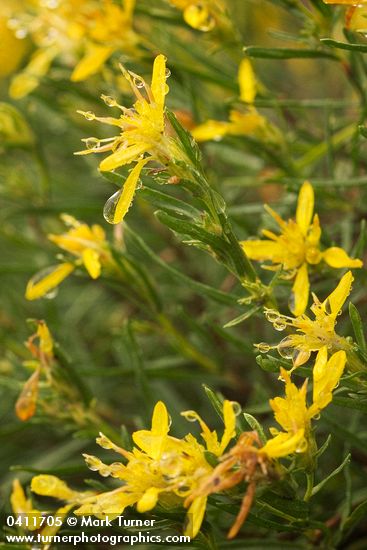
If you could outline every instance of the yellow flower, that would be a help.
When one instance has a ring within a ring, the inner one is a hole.
[[[205,455],[206,451],[214,452],[217,456],[224,451],[230,440],[234,435],[235,414],[231,402],[224,401],[223,410],[225,427],[224,434],[219,443],[216,432],[211,432],[197,414],[190,410],[183,415],[187,418],[200,421],[205,447],[197,441],[190,433],[183,440],[169,436],[170,421],[166,407],[161,401],[157,403],[153,412],[151,430],[139,430],[132,435],[135,446],[132,451],[127,451],[117,446],[101,433],[96,442],[104,448],[112,450],[122,455],[125,463],[115,462],[108,466],[94,456],[84,455],[88,466],[92,471],[97,471],[104,477],[110,476],[122,482],[121,486],[102,494],[85,494],[72,491],[62,482],[53,476],[38,476],[32,480],[32,490],[36,493],[79,504],[75,514],[107,516],[111,519],[121,514],[127,506],[136,505],[137,510],[142,513],[153,509],[160,499],[163,505],[186,499],[198,486],[203,477],[209,474],[214,469],[207,461]],[[207,500],[205,495],[197,495],[190,504],[186,533],[193,537],[198,533],[204,516]]]
[[[21,527],[25,526],[27,530],[32,531],[39,530],[40,536],[54,536],[61,526],[58,521],[50,521],[41,529],[39,528],[43,525],[42,518],[42,512],[33,508],[32,500],[26,498],[24,491],[18,479],[13,480],[13,487],[10,499],[12,510],[16,516],[20,515],[21,521]],[[54,517],[63,520],[73,505],[68,505],[58,509],[55,513]],[[51,478],[55,476],[39,476],[37,477]]]
[[[88,273],[92,279],[99,278],[101,271],[102,263],[108,263],[110,258],[105,239],[105,233],[101,226],[97,225],[89,227],[87,224],[81,223],[71,216],[62,214],[61,218],[65,223],[71,227],[67,232],[61,235],[49,234],[48,238],[62,249],[69,253],[77,259],[61,263],[59,265],[45,269],[33,276],[28,282],[25,295],[28,300],[34,300],[46,295],[52,291],[79,265],[83,264]]]
[[[169,0],[170,4],[176,7],[182,11],[185,22],[194,29],[206,32],[211,30],[216,26],[219,16],[223,11],[223,6],[221,1],[217,0]]]
[[[137,99],[132,109],[128,109],[118,104],[116,100],[108,96],[101,97],[109,107],[118,107],[122,112],[119,118],[107,117],[96,117],[93,113],[80,111],[88,120],[97,120],[103,123],[118,127],[121,131],[118,136],[101,140],[90,138],[83,140],[87,144],[87,149],[76,154],[103,153],[109,151],[113,152],[99,164],[100,171],[111,171],[121,166],[130,164],[134,161],[138,161],[126,180],[122,190],[114,194],[106,203],[104,213],[106,220],[111,223],[119,223],[124,217],[132,203],[142,168],[150,160],[155,160],[165,165],[170,160],[173,141],[164,133],[165,127],[164,110],[165,96],[168,91],[166,80],[169,75],[166,68],[166,58],[162,55],[158,55],[154,61],[151,85],[147,85],[141,77],[122,68],[123,74],[130,84]],[[145,96],[141,91],[145,90]]]
[[[31,364],[35,369],[33,373],[28,380],[24,383],[23,388],[15,404],[15,411],[18,418],[23,421],[27,421],[35,414],[37,405],[40,375],[42,370],[48,371],[50,363],[54,357],[53,352],[53,339],[45,321],[39,320],[37,323],[37,331],[31,336],[30,336],[25,344],[35,360]]]
[[[300,389],[292,382],[289,372],[281,368],[281,376],[286,386],[286,393],[285,398],[277,397],[269,401],[276,420],[285,432],[279,432],[274,428],[270,430],[274,437],[268,441],[260,450],[270,458],[279,458],[296,452],[300,453],[305,452],[308,447],[308,441],[311,425],[311,420],[332,401],[332,393],[338,384],[344,370],[346,362],[346,354],[344,350],[336,351],[328,361],[327,354],[327,346],[323,346],[318,352],[313,370],[313,402],[309,408],[306,403],[307,387],[307,379],[303,384]]]
[[[321,230],[317,213],[313,217],[314,205],[314,192],[310,182],[305,182],[300,189],[295,220],[284,221],[277,213],[267,206],[265,208],[279,225],[281,231],[280,236],[268,230],[263,230],[263,235],[269,239],[263,240],[256,240],[242,241],[241,244],[247,256],[251,259],[261,261],[270,261],[272,265],[262,267],[274,270],[282,269],[287,272],[286,278],[294,278],[291,296],[289,302],[290,309],[295,316],[301,315],[307,307],[310,288],[308,270],[310,265],[317,265],[323,260],[332,268],[360,268],[363,264],[361,260],[350,258],[342,248],[336,247],[329,248],[322,252],[320,246]]]
[[[248,104],[247,112],[241,112],[237,110],[230,110],[229,121],[219,121],[210,119],[194,128],[191,132],[195,140],[199,142],[211,140],[219,140],[226,135],[233,135],[237,136],[244,135],[255,135],[260,138],[270,134],[271,127],[264,117],[262,117],[252,105],[256,96],[257,90],[257,84],[256,77],[249,59],[245,58],[240,62],[238,77],[240,92],[240,100]]]
[[[282,315],[274,310],[266,309],[264,314],[277,330],[283,330],[288,326],[296,330],[296,333],[286,336],[278,345],[274,346],[282,357],[293,360],[294,368],[306,363],[312,352],[319,350],[325,346],[333,352],[342,349],[347,351],[351,348],[351,344],[344,338],[336,334],[335,330],[336,320],[351,290],[353,279],[352,273],[349,271],[342,278],[337,286],[326,299],[322,303],[313,293],[313,304],[310,308],[315,318],[311,320],[307,315],[303,314],[294,318]],[[266,352],[273,347],[259,344],[257,346],[261,352]]]
[[[18,39],[12,30],[8,27],[8,18],[3,16],[0,12],[0,39],[1,43],[0,54],[0,77],[6,77],[17,69],[22,59],[28,50],[29,44],[27,41]]]
[[[74,81],[81,81],[98,72],[109,57],[116,51],[133,52],[138,39],[132,28],[132,17],[135,0],[125,0],[121,6],[110,0],[67,0],[48,2],[37,0],[24,6],[8,8],[8,25],[14,32],[20,43],[28,34],[37,48],[26,68],[13,79],[10,89],[10,94],[15,98],[20,98],[26,95],[38,86],[40,80],[48,71],[53,61],[57,57],[65,60],[67,64],[71,64],[75,67],[70,78]]]

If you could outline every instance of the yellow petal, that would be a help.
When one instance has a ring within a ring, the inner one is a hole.
[[[169,416],[166,407],[162,401],[159,401],[156,405],[153,412],[151,430],[141,430],[133,433],[132,437],[134,442],[150,457],[154,459],[160,458],[164,444],[166,441],[169,430]]]
[[[235,430],[236,426],[236,416],[234,410],[233,405],[229,400],[225,400],[223,404],[223,419],[225,428],[222,439],[220,445],[220,454],[222,454],[226,448],[230,440],[235,436],[236,432]]]
[[[26,382],[24,385],[21,393],[17,400],[15,407],[16,414],[19,419],[23,421],[27,421],[29,419],[35,414],[37,402],[39,386],[39,381],[40,369],[38,368]]]
[[[166,72],[166,59],[164,55],[160,54],[155,58],[153,66],[151,86],[151,90],[155,101],[158,105],[163,106],[166,93],[167,93],[167,88],[166,81],[167,77]]]
[[[190,3],[184,10],[183,16],[185,21],[189,25],[193,28],[205,32],[209,31],[213,29],[216,23],[214,18],[208,8],[207,8],[202,2],[198,1],[194,3]]]
[[[327,264],[334,268],[360,268],[363,266],[363,262],[358,259],[354,259],[350,258],[346,252],[342,248],[336,247],[330,247],[323,252],[323,258]]]
[[[137,503],[137,510],[139,513],[143,513],[148,511],[154,508],[158,500],[160,490],[154,487],[150,487],[143,495],[139,500]]]
[[[45,75],[48,71],[52,61],[58,53],[58,50],[54,48],[49,48],[45,49],[41,49],[35,52],[26,68],[19,74],[15,76],[11,83],[9,90],[10,96],[15,99],[19,99],[27,95],[37,87],[41,77]]]
[[[292,297],[290,300],[290,309],[294,316],[299,316],[303,314],[307,308],[309,296],[309,289],[310,287],[308,275],[308,268],[305,262],[298,270],[296,276],[292,289]]]
[[[82,253],[82,257],[84,265],[90,276],[94,279],[99,278],[101,271],[101,265],[98,252],[90,248],[86,248]]]
[[[73,507],[73,504],[69,504],[58,509],[57,509],[53,517],[61,519],[61,525],[59,525],[59,521],[55,521],[53,526],[50,520],[50,525],[46,525],[46,526],[42,528],[41,533],[40,533],[42,537],[54,536],[59,530],[62,526],[62,524],[68,513]]]
[[[277,435],[273,438],[267,441],[267,443],[258,451],[265,453],[268,457],[273,458],[279,458],[287,456],[293,453],[301,447],[304,448],[303,442],[304,438],[304,428],[298,430],[295,434],[282,432]]]
[[[37,494],[44,496],[48,496],[57,498],[61,500],[69,500],[74,498],[78,493],[70,489],[67,484],[55,476],[51,475],[39,475],[34,477],[31,482],[31,490]]]
[[[190,537],[191,539],[195,538],[199,531],[204,517],[206,507],[207,497],[203,496],[195,498],[189,508],[187,513],[186,520],[186,526],[184,532],[185,535]]]
[[[239,69],[238,78],[240,90],[240,99],[245,102],[249,103],[253,103],[256,96],[256,79],[255,74],[253,70],[252,65],[249,59],[247,57],[241,61]]]
[[[71,76],[71,81],[77,82],[82,81],[99,71],[105,62],[111,55],[113,51],[113,48],[101,45],[91,44],[88,48],[86,55],[82,58],[76,66]]]
[[[62,263],[57,266],[43,270],[31,278],[27,285],[25,295],[26,299],[33,300],[40,298],[48,293],[60,284],[76,267],[70,263]]]
[[[229,118],[230,122],[227,132],[230,135],[245,135],[243,136],[254,134],[257,129],[263,127],[265,119],[259,114],[255,110],[255,112],[242,113],[235,110],[231,110]]]
[[[146,164],[147,160],[140,160],[132,170],[129,175],[125,181],[121,194],[117,202],[114,206],[111,212],[111,219],[109,218],[107,220],[114,224],[120,223],[123,220],[129,209],[133,201],[136,189],[142,168]]]
[[[0,34],[1,38],[0,59],[0,77],[3,77],[7,76],[16,70],[30,46],[30,42],[25,39],[17,39],[13,30],[9,28],[8,24],[9,20],[8,18],[3,16],[4,17],[0,17]]]
[[[332,315],[336,317],[338,313],[342,308],[345,301],[350,293],[352,285],[354,278],[351,271],[348,271],[342,278],[339,283],[335,289],[322,304],[325,310],[327,310],[329,306]]]
[[[23,489],[18,479],[13,480],[13,489],[10,498],[12,509],[15,514],[22,514],[24,519],[24,515],[28,515],[32,517],[27,528],[28,530],[33,531],[39,528],[42,515],[41,512],[33,508],[31,499],[27,499]]]
[[[53,349],[53,340],[50,332],[45,322],[46,321],[39,321],[38,323],[37,330],[37,334],[39,338],[40,342],[40,350],[47,355],[52,355]]]
[[[318,353],[313,371],[313,379],[314,383],[313,390],[313,405],[310,410],[310,415],[313,416],[328,405],[332,400],[332,392],[338,384],[344,370],[346,362],[346,354],[344,350],[340,350],[332,355],[328,362],[327,359],[327,349],[325,345]]]
[[[139,157],[144,153],[148,151],[149,145],[142,143],[138,143],[128,147],[125,149],[122,148],[106,158],[100,163],[99,168],[102,171],[111,171],[123,165],[128,164]]]
[[[229,132],[231,125],[229,122],[220,121],[212,120],[208,120],[202,124],[197,126],[191,131],[192,135],[196,141],[200,142],[212,140],[219,140]]]
[[[243,249],[250,260],[251,259],[261,261],[269,260],[273,260],[277,258],[281,258],[283,256],[282,251],[282,246],[277,242],[270,240],[250,240],[246,241],[241,241],[240,244]]]
[[[181,412],[181,416],[184,416],[187,420],[192,421],[198,421],[202,430],[201,435],[205,442],[207,450],[219,457],[222,454],[220,444],[219,446],[217,433],[214,431],[210,431],[207,425],[196,411],[191,410]]]
[[[314,193],[311,183],[305,181],[302,186],[299,193],[298,200],[296,215],[296,220],[299,227],[303,235],[306,236],[308,229],[310,225],[313,213],[314,207]]]

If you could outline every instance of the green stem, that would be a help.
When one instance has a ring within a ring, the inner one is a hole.
[[[217,365],[208,357],[195,348],[175,327],[170,319],[165,314],[161,313],[157,315],[157,319],[165,334],[169,336],[177,346],[177,347],[182,354],[200,365],[206,370],[210,372],[214,372],[218,371]]]
[[[314,484],[314,472],[306,472],[306,476],[307,484],[306,490],[303,501],[307,502],[311,499],[312,495],[313,488]]]

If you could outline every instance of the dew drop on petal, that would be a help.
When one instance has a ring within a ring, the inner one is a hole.
[[[234,401],[231,402],[235,416],[239,416],[242,412],[242,408],[240,404],[238,402]]]
[[[100,147],[100,141],[99,139],[94,137],[91,137],[84,140],[87,149],[95,149]]]
[[[50,300],[55,298],[57,296],[58,292],[58,287],[56,287],[49,292],[43,295],[43,298],[48,299]]]
[[[117,105],[117,103],[116,99],[110,96],[102,94],[102,96],[101,97],[105,104],[110,107],[113,107]]]
[[[165,77],[168,78],[171,76],[171,72],[169,68],[166,68],[165,73]]]
[[[272,323],[276,322],[279,318],[279,314],[277,311],[270,309],[269,309],[265,311],[265,316],[268,321]]]
[[[332,313],[331,305],[329,299],[327,298],[324,303],[324,309],[326,314],[329,315]]]
[[[145,82],[142,77],[138,76],[139,75],[134,75],[133,78],[133,83],[136,87],[137,88],[141,89],[142,88],[145,86]]]
[[[278,331],[282,331],[286,328],[287,324],[285,320],[280,317],[275,321],[273,323],[273,327]]]
[[[288,359],[292,359],[294,356],[296,349],[291,345],[292,343],[291,339],[289,337],[285,337],[277,346],[278,352],[283,358]]]
[[[103,209],[103,215],[106,221],[111,224],[116,224],[115,217],[116,208],[119,200],[122,193],[122,189],[120,189],[120,190],[113,194],[106,202]]]
[[[196,422],[198,419],[196,413],[188,411],[189,412],[185,413],[185,419],[190,422]]]
[[[95,119],[95,114],[93,112],[89,111],[88,111],[84,113],[85,118],[89,121],[91,121]]]
[[[256,344],[257,349],[261,352],[259,353],[267,353],[271,349],[270,345],[264,342],[260,342],[262,343]]]
[[[28,33],[26,29],[24,28],[18,28],[15,32],[15,37],[18,39],[22,39],[26,38],[26,37]]]

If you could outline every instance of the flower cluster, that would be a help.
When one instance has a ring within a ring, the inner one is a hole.
[[[91,278],[94,279],[100,277],[102,265],[108,265],[111,260],[110,255],[105,237],[105,233],[101,226],[97,225],[89,226],[76,220],[72,216],[64,214],[60,217],[64,223],[70,227],[68,231],[61,235],[56,235],[52,234],[48,235],[49,240],[71,255],[71,259],[62,262],[55,266],[49,267],[35,274],[28,282],[25,295],[28,300],[34,300],[48,295],[54,291],[63,280],[75,270],[78,266],[83,265]]]
[[[98,72],[115,51],[133,52],[136,48],[138,38],[131,26],[135,0],[124,0],[121,5],[110,0],[57,0],[26,2],[26,8],[22,3],[20,7],[8,0],[6,0],[1,10],[7,18],[7,25],[19,42],[29,36],[37,49],[23,71],[14,77],[10,89],[11,97],[20,98],[32,92],[38,85],[41,78],[46,75],[54,59],[61,58],[68,65],[73,67],[71,81],[81,81]]]
[[[163,507],[181,503],[187,510],[185,533],[194,538],[198,534],[203,520],[209,495],[227,490],[245,481],[247,488],[239,514],[228,535],[231,539],[237,534],[247,515],[254,497],[257,483],[267,478],[277,459],[307,452],[311,435],[311,419],[316,417],[332,400],[332,392],[338,384],[346,362],[345,352],[341,350],[328,359],[326,345],[318,353],[314,368],[313,402],[309,408],[306,404],[307,379],[299,390],[292,381],[288,372],[282,369],[281,374],[286,385],[286,394],[284,398],[278,397],[270,401],[276,419],[284,431],[270,430],[273,437],[263,445],[256,432],[243,432],[230,450],[225,451],[236,436],[236,404],[224,400],[222,413],[224,425],[223,436],[219,439],[216,431],[212,431],[194,410],[181,413],[188,421],[198,421],[201,429],[202,444],[190,432],[182,440],[169,435],[170,419],[165,405],[161,401],[156,404],[153,412],[151,429],[135,431],[132,436],[135,446],[130,452],[118,446],[101,433],[96,442],[103,448],[111,450],[122,456],[124,462],[114,462],[108,466],[95,456],[84,455],[88,467],[102,476],[114,478],[122,482],[121,486],[104,493],[78,492],[71,489],[62,481],[53,475],[39,475],[33,478],[30,489],[37,494],[66,501],[68,509],[75,508],[75,513],[113,519],[122,514],[126,507],[135,505],[138,512],[143,513],[153,509],[158,503]]]
[[[321,230],[318,215],[314,213],[314,192],[312,186],[309,182],[305,182],[300,189],[295,219],[285,221],[269,207],[265,206],[266,210],[273,218],[279,226],[281,231],[280,236],[269,230],[262,230],[263,235],[268,239],[260,240],[247,240],[240,243],[249,258],[258,261],[270,261],[271,265],[265,264],[264,268],[274,270],[283,270],[286,278],[294,279],[289,305],[290,309],[295,316],[303,314],[307,307],[310,289],[308,270],[323,261],[333,268],[360,268],[363,264],[361,260],[350,258],[346,252],[341,248],[333,246],[322,251],[320,247]]]

